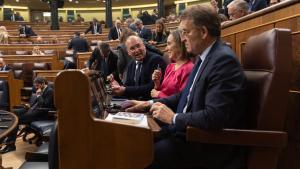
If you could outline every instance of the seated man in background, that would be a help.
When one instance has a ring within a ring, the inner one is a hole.
[[[134,23],[135,23],[137,34],[138,32],[139,37],[144,39],[144,40],[148,42],[149,41],[150,41],[152,37],[152,33],[150,29],[146,28],[143,24],[142,20],[138,19],[136,19]]]
[[[77,17],[76,22],[81,23],[85,22],[84,21],[84,18],[80,16],[82,15],[78,14],[77,13]]]
[[[0,58],[0,71],[6,71],[10,70],[10,67],[7,66],[3,58]]]
[[[102,33],[102,29],[101,24],[97,21],[96,17],[95,19],[94,17],[92,22],[90,22],[90,24],[88,28],[85,32],[86,35],[89,31],[90,32],[93,34],[100,34]]]
[[[22,37],[27,37],[25,38],[33,36],[37,36],[38,35],[34,32],[30,26],[24,24],[20,24],[22,25],[19,25],[19,36]]]
[[[118,40],[120,38],[122,30],[121,26],[121,22],[120,20],[116,20],[115,23],[115,25],[111,28],[110,28],[108,36],[109,40]]]
[[[129,36],[126,41],[125,45],[129,55],[134,59],[129,63],[126,74],[126,80],[124,86],[120,86],[116,81],[112,82],[112,86],[113,94],[120,96],[124,96],[130,98],[141,99],[145,100],[150,98],[150,92],[154,85],[151,76],[155,69],[159,68],[163,72],[165,72],[166,64],[162,57],[158,54],[147,51],[142,39],[136,36]]]
[[[228,10],[229,19],[231,20],[235,20],[240,18],[249,14],[249,7],[248,3],[244,0],[235,0],[233,1],[227,6]]]
[[[111,50],[109,44],[101,41],[98,41],[97,46],[92,53],[90,58],[88,61],[88,65],[89,69],[97,70],[102,72],[103,73],[105,77],[113,75],[111,76],[120,83],[121,81],[119,77],[119,75],[117,67],[118,56],[112,51]]]
[[[49,120],[48,111],[40,109],[41,108],[45,108],[49,110],[53,110],[55,109],[54,104],[54,96],[53,98],[54,91],[49,85],[48,87],[48,83],[46,79],[42,77],[36,77],[34,80],[34,88],[36,92],[32,94],[31,102],[29,110],[26,112],[17,111],[15,112],[19,119],[19,124],[29,124],[32,122],[40,120]],[[18,130],[18,126],[8,137],[6,141],[7,146],[0,150],[0,153],[3,154],[8,152],[13,151],[16,149],[15,143],[17,135]]]

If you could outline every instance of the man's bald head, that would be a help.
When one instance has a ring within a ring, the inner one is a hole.
[[[126,49],[127,47],[128,54],[136,60],[139,61],[143,61],[143,60],[146,55],[146,49],[144,44],[141,38],[137,36],[129,36],[126,41],[125,43]]]

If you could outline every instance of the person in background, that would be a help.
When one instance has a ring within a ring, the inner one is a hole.
[[[39,46],[34,46],[33,48],[32,55],[46,55],[41,51]]]
[[[93,21],[88,24],[90,24],[86,31],[83,33],[88,34],[86,33],[91,32],[93,34],[102,34],[102,29],[101,25],[96,18],[93,18]]]
[[[149,42],[147,41],[151,40],[152,34],[150,29],[146,28],[143,24],[142,20],[138,19],[135,20],[135,24],[137,31],[138,35],[146,41]]]
[[[249,0],[249,5],[251,13],[252,12],[258,11],[267,7],[268,5],[268,4],[267,0]]]
[[[163,79],[162,83],[161,85],[162,76],[162,72],[159,70],[155,70],[153,74],[152,75],[152,81],[153,79],[155,85],[151,92],[151,97],[154,98],[164,98],[180,92],[181,91],[182,91],[186,84],[188,79],[188,77],[192,70],[194,65],[188,56],[185,45],[182,41],[180,37],[180,32],[181,31],[178,30],[171,32],[167,40],[167,45],[166,49],[169,57],[172,63],[169,64],[166,69]]]
[[[33,36],[37,36],[38,35],[34,32],[30,26],[24,24],[20,24],[22,25],[19,25],[19,36],[22,37],[27,37],[25,38]]]
[[[120,20],[116,20],[115,23],[115,25],[111,28],[110,28],[108,36],[109,40],[118,40],[120,37],[122,30],[121,26],[121,22]]]
[[[125,26],[126,28],[126,26],[132,30],[132,31],[136,32],[136,28],[134,24],[134,20],[130,17],[126,19],[124,24]]]
[[[129,56],[127,51],[126,49],[125,42],[129,36],[135,35],[137,34],[130,29],[126,28],[124,28],[121,34],[120,39],[120,43],[117,48],[118,54],[118,60],[117,65],[120,79],[121,79],[124,84],[126,80],[126,75],[128,64],[133,60],[132,57]]]
[[[150,41],[148,41],[148,43],[153,45],[165,43],[167,42],[168,32],[167,33],[165,25],[162,20],[156,20],[155,29],[156,30],[152,33],[152,37]]]
[[[54,103],[54,90],[49,86],[47,81],[45,78],[41,77],[36,77],[34,80],[34,88],[35,93],[32,94],[32,100],[33,100],[28,111],[26,112],[21,112],[17,111],[15,112],[19,119],[19,124],[29,124],[34,121],[43,120],[49,120],[48,111],[49,110],[55,110]],[[18,126],[8,137],[6,141],[7,145],[2,149],[0,151],[1,154],[8,153],[8,152],[16,150],[16,146],[15,144],[17,136],[18,128]],[[46,110],[43,109],[48,109]]]
[[[9,66],[7,66],[3,58],[0,57],[0,71],[7,71],[11,69]]]
[[[84,18],[80,16],[82,15],[78,14],[77,13],[77,17],[76,22],[79,23],[84,23]]]
[[[224,25],[231,22],[232,21],[240,18],[245,16],[249,14],[249,7],[248,3],[244,0],[234,0],[227,6],[228,10],[228,14],[230,18],[229,18],[230,20],[222,22],[222,25]]]
[[[132,98],[145,100],[150,98],[150,91],[154,88],[154,84],[151,77],[155,69],[160,68],[164,73],[166,66],[166,64],[161,55],[147,51],[142,39],[137,36],[129,36],[126,41],[125,44],[128,53],[134,60],[129,63],[126,76],[126,80],[123,86],[114,81],[111,82],[112,90],[114,95],[127,97]]]
[[[8,44],[8,42],[9,36],[5,26],[0,26],[0,44]]]
[[[20,14],[19,12],[14,13],[14,11],[12,11],[11,20],[12,21],[24,21],[24,19]]]
[[[59,18],[59,22],[64,22],[63,19],[63,17],[61,15]]]
[[[155,7],[153,10],[153,12],[151,16],[153,22],[156,22],[157,19],[158,21],[159,17],[158,11]]]
[[[112,77],[119,83],[122,81],[119,79],[119,75],[117,67],[118,57],[110,48],[109,44],[101,41],[97,41],[97,46],[92,53],[88,61],[88,65],[89,69],[97,70],[102,72],[106,78],[107,77],[109,76]]]
[[[76,62],[77,52],[88,52],[89,50],[89,45],[87,40],[81,37],[79,32],[75,32],[74,34],[74,38],[71,39],[68,45],[67,49],[71,50],[72,48],[73,52],[71,57],[65,57],[64,68],[65,69],[72,69],[76,68]]]

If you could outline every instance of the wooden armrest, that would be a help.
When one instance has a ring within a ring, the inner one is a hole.
[[[227,144],[247,146],[251,146],[272,147],[282,147],[286,146],[287,142],[287,132],[277,131],[254,130],[238,129],[225,129],[213,131],[209,130],[205,130],[192,127],[188,127],[187,130],[187,141],[192,141],[204,143],[221,144]]]

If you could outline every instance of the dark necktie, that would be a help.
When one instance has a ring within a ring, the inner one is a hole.
[[[185,106],[186,106],[187,102],[187,98],[189,94],[190,89],[193,83],[195,77],[197,73],[202,61],[200,57],[199,60],[198,60],[196,65],[194,67],[191,74],[189,76],[188,82],[185,87],[181,94],[177,108],[176,113],[182,113]]]
[[[107,60],[106,58],[102,58],[101,61],[101,70],[105,76],[108,76],[109,74],[109,72]]]
[[[140,62],[135,63],[137,64],[136,70],[135,73],[135,85],[138,86],[139,86],[140,77],[141,75],[141,71],[142,63]]]

